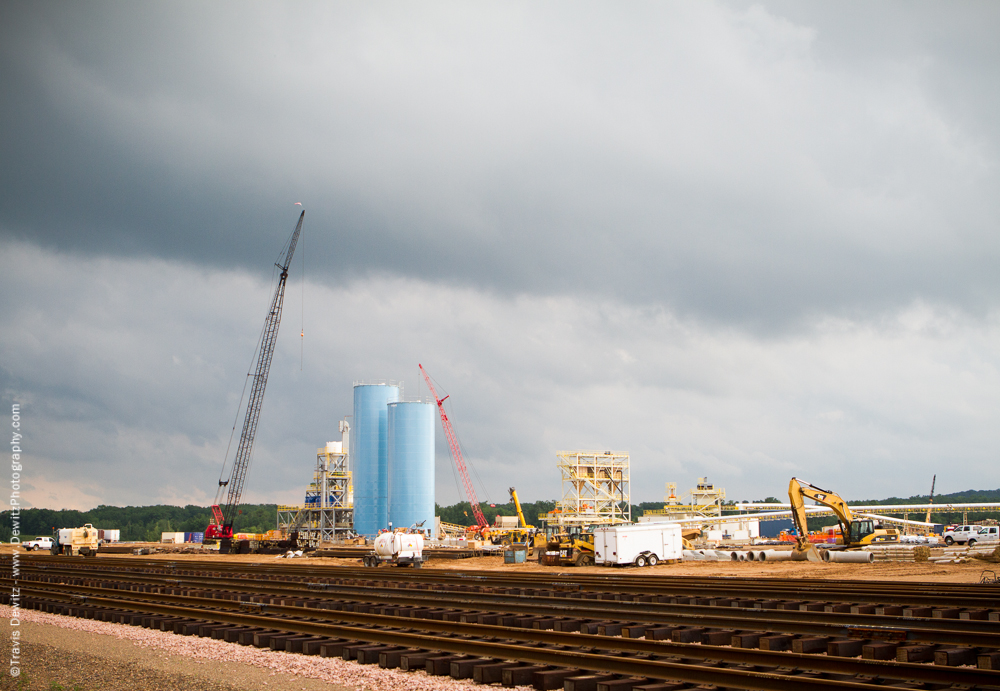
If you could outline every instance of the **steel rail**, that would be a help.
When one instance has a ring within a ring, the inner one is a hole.
[[[192,579],[179,574],[167,583],[148,577],[140,579],[144,585],[199,590],[238,592],[262,596],[319,600],[331,600],[339,597],[362,602],[456,609],[485,614],[501,609],[510,614],[617,621],[663,625],[696,626],[759,631],[771,633],[845,637],[857,636],[860,629],[891,632],[903,642],[972,645],[1000,649],[1000,634],[996,622],[971,620],[923,618],[886,615],[728,607],[600,600],[587,601],[545,596],[511,596],[492,593],[437,593],[421,590],[380,589],[374,586],[329,586],[320,591],[306,585],[236,582],[217,579]],[[89,588],[65,584],[61,588]]]
[[[753,648],[741,648],[591,635],[496,625],[453,622],[388,615],[325,610],[291,605],[268,605],[253,608],[272,616],[270,628],[282,628],[287,618],[316,620],[322,618],[368,627],[395,627],[441,634],[502,638],[529,643],[592,648],[623,653],[668,656],[758,666],[792,667],[816,672],[888,677],[905,681],[915,680],[932,683],[958,683],[957,675],[969,683],[991,680],[1000,687],[1000,672],[906,663],[828,657],[806,653],[764,651]],[[21,586],[22,595],[33,594],[40,599],[53,597],[67,603],[113,602],[119,607],[127,608],[157,602],[195,607],[203,612],[244,613],[251,603],[177,595],[157,595],[153,597],[127,592],[124,598],[119,591],[81,586],[76,594],[42,588]],[[881,634],[898,634],[893,629],[884,629]]]
[[[582,640],[579,635],[507,627],[336,612],[337,618],[359,626],[315,622],[316,611],[287,606],[268,606],[262,611],[273,616],[207,606],[221,603],[212,599],[206,603],[179,596],[161,596],[162,603],[91,595],[86,598],[22,586],[22,597],[51,596],[67,605],[126,610],[294,633],[356,640],[494,658],[540,663],[600,672],[730,686],[739,680],[739,688],[754,689],[802,688],[803,679],[794,676],[691,665],[692,660],[862,677],[882,681],[887,679],[933,683],[1000,686],[1000,672],[962,668],[942,668],[921,664],[856,660],[795,653],[783,653],[592,635]],[[538,644],[578,647],[585,649],[666,658],[662,660],[601,655],[592,652],[540,650]],[[468,636],[524,642],[527,646],[487,641],[457,640],[448,636]],[[869,684],[840,681],[820,685],[832,688],[872,688]],[[303,622],[301,615],[308,614],[313,620]],[[411,633],[418,627],[429,634]],[[809,678],[807,683],[830,681]],[[799,686],[786,686],[789,681]]]
[[[872,602],[882,604],[949,607],[1000,608],[1000,587],[975,584],[952,585],[929,582],[905,583],[838,581],[777,580],[775,585],[738,578],[716,578],[691,580],[687,577],[622,577],[553,574],[549,575],[524,574],[499,575],[494,572],[421,572],[397,569],[377,570],[378,579],[432,583],[439,586],[444,583],[487,585],[491,587],[571,587],[590,592],[597,585],[606,586],[606,591],[629,595],[669,594],[681,596],[700,597],[813,599],[844,603]],[[134,560],[120,559],[113,566],[193,571],[201,569],[215,572],[234,571],[270,574],[283,577],[326,578],[351,575],[371,580],[375,575],[372,569],[345,567],[319,568],[287,564],[275,565],[221,563],[217,561],[175,562],[149,560],[137,565]],[[61,557],[34,557],[22,562],[22,568],[33,559],[51,562]],[[94,568],[89,561],[84,568]],[[103,557],[100,562],[113,561]],[[530,585],[534,580],[542,585]]]

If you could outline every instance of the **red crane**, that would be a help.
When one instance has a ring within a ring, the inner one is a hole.
[[[479,503],[462,455],[461,450],[449,419],[442,404],[449,397],[438,398],[436,391],[428,375],[421,364],[417,364],[439,409],[443,428],[449,444],[454,461],[462,478],[467,496],[479,529],[488,528],[488,524],[480,508]]]

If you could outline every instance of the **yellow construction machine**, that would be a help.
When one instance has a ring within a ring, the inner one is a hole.
[[[899,532],[895,529],[875,528],[873,520],[869,518],[855,519],[847,503],[835,492],[819,488],[809,483],[793,477],[790,482],[788,490],[793,520],[798,533],[796,546],[792,555],[793,561],[823,561],[815,545],[809,541],[804,498],[810,498],[832,510],[840,524],[843,543],[842,549],[853,549],[874,543],[889,542],[898,542]]]
[[[595,562],[595,555],[594,534],[585,532],[569,532],[564,530],[548,537],[544,547],[539,549],[538,560],[540,564],[554,566],[593,566]]]
[[[493,532],[499,532],[499,543],[505,546],[512,545],[524,545],[528,557],[532,556],[534,549],[539,546],[544,549],[545,543],[544,535],[540,535],[535,526],[526,523],[515,487],[510,487],[509,491],[511,499],[515,506],[518,518],[518,527]]]

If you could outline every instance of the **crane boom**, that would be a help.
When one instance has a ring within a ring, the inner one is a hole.
[[[438,407],[446,437],[455,463],[462,478],[468,500],[471,506],[477,525],[481,528],[487,528],[488,524],[482,512],[462,455],[461,450],[443,405],[444,400],[449,396],[438,398],[436,391],[428,375],[421,364],[417,364]]]
[[[936,482],[936,474],[934,474],[932,480],[932,485],[929,498],[927,512],[925,520],[926,523],[930,523],[931,517],[931,506],[933,502],[934,491]]]
[[[231,539],[233,534],[233,524],[242,495],[246,475],[249,468],[265,390],[280,323],[288,269],[298,241],[305,214],[304,209],[300,215],[281,263],[275,263],[281,272],[262,331],[254,375],[240,440],[229,479],[219,482],[220,488],[226,487],[228,491],[225,505],[221,509],[217,504],[212,506],[213,522],[206,530],[205,537],[211,539]]]
[[[510,496],[515,505],[521,528],[527,528],[528,526],[524,517],[520,502],[515,488],[510,486],[509,490]]]

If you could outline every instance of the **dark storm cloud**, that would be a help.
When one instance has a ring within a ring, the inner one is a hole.
[[[527,500],[559,496],[556,450],[591,447],[632,452],[633,500],[656,500],[667,480],[685,487],[706,474],[742,498],[779,496],[790,475],[803,474],[853,497],[921,493],[932,475],[951,462],[995,487],[998,321],[998,13],[994,5],[977,3],[442,3],[8,2],[0,4],[0,354],[0,399],[21,402],[33,431],[30,502],[51,507],[211,500],[270,289],[267,278],[303,202],[307,210],[246,495],[250,501],[299,502],[320,445],[338,438],[336,421],[350,412],[353,380],[406,378],[408,396],[421,394],[415,365],[422,361],[447,392],[466,452],[496,500],[513,477],[533,479],[520,491]],[[458,501],[446,448],[438,444],[438,499]]]
[[[581,5],[106,3],[6,3],[2,16],[3,101],[1,231],[62,251],[149,255],[261,271],[290,229],[293,200],[309,208],[308,260],[329,284],[373,273],[389,273],[509,293],[584,294],[666,305],[703,318],[771,325],[830,310],[850,313],[894,308],[921,297],[981,312],[996,301],[996,126],[984,113],[993,97],[997,63],[976,65],[996,52],[988,27],[998,15],[979,6],[894,5],[892,10],[857,7],[854,22],[823,7],[710,5]],[[889,40],[880,47],[872,25],[885,27]]]
[[[957,492],[972,475],[988,487],[997,481],[1000,318],[980,320],[919,304],[871,323],[826,318],[801,335],[761,338],[677,318],[661,310],[572,297],[505,297],[407,279],[369,279],[334,288],[309,283],[305,292],[305,343],[300,338],[302,288],[295,276],[290,287],[246,487],[248,501],[298,503],[314,469],[316,448],[338,438],[337,421],[352,411],[352,382],[379,378],[404,380],[406,398],[427,395],[415,365],[422,362],[448,399],[449,413],[476,474],[480,497],[503,501],[512,482],[526,500],[553,499],[562,493],[554,453],[567,448],[614,449],[631,453],[633,501],[657,501],[668,481],[687,488],[705,474],[738,499],[779,496],[793,474],[829,484],[849,497],[916,495],[948,463],[960,462],[965,474],[940,480]],[[20,299],[0,302],[0,321],[18,328],[0,330],[0,399],[20,402],[30,444],[27,501],[50,508],[159,503],[208,504],[213,498],[270,286],[244,271],[210,271],[177,262],[145,259],[98,259],[53,253],[25,244],[0,245],[0,292]],[[444,505],[462,500],[448,450],[438,426],[437,501]]]

